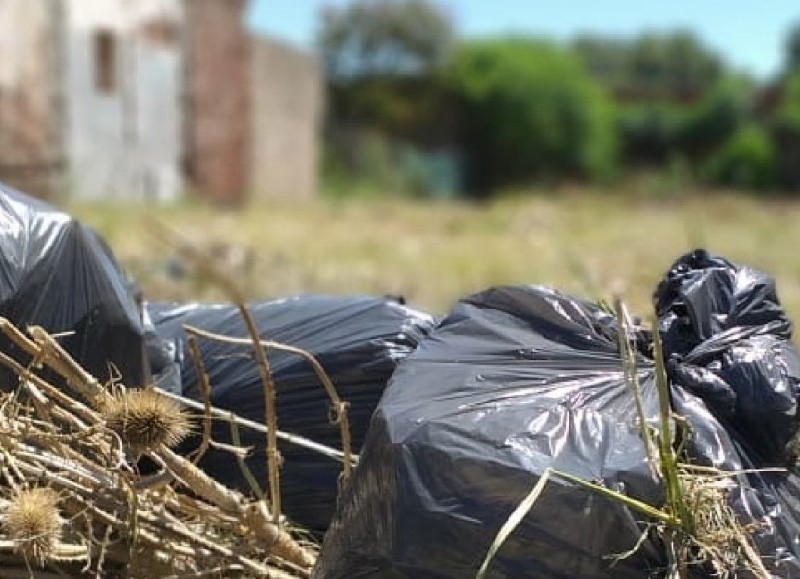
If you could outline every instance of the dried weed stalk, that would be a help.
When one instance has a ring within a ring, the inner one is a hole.
[[[0,318],[0,331],[32,359],[22,362],[0,351],[0,364],[17,376],[18,384],[11,392],[0,392],[0,559],[5,572],[23,576],[57,574],[75,576],[88,572],[100,576],[126,572],[132,577],[193,576],[309,577],[317,554],[286,525],[274,523],[281,513],[272,513],[264,501],[253,501],[215,481],[187,459],[169,449],[190,431],[190,420],[178,402],[155,389],[128,390],[121,384],[104,385],[80,367],[46,331],[35,326],[26,334]],[[133,461],[140,455],[148,456],[161,470],[142,474]]]

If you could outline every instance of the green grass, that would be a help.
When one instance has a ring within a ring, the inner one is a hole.
[[[253,265],[235,267],[235,274],[248,296],[256,298],[311,292],[401,294],[418,307],[443,313],[460,297],[496,284],[517,283],[547,284],[589,298],[619,295],[639,314],[648,314],[654,285],[678,254],[699,246],[765,270],[777,278],[779,294],[793,317],[800,315],[800,227],[800,202],[769,201],[719,194],[674,201],[609,196],[600,191],[574,189],[548,195],[535,193],[504,198],[485,205],[401,201],[319,202],[293,205],[262,203],[239,212],[221,211],[206,206],[187,204],[157,208],[140,205],[76,205],[68,209],[98,229],[150,298],[223,299],[210,284],[171,279],[165,274],[167,262],[174,254],[146,230],[147,219],[156,218],[205,247],[218,243],[251,249]]]

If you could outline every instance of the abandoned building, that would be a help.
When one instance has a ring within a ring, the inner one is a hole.
[[[275,40],[249,33],[245,21],[246,0],[0,0],[0,180],[45,198],[175,200],[187,192],[223,204],[236,204],[252,198],[312,198],[317,186],[317,147],[323,100],[321,72],[316,56]]]

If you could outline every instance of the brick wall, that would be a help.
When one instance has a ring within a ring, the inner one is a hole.
[[[187,0],[186,5],[187,46],[185,112],[186,169],[191,188],[203,197],[218,203],[236,205],[244,200],[249,181],[250,139],[250,66],[249,37],[245,27],[244,14],[247,0]]]

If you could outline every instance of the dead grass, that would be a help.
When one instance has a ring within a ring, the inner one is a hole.
[[[146,219],[156,217],[213,251],[239,271],[239,280],[248,297],[265,297],[308,292],[403,294],[415,305],[432,311],[446,311],[457,297],[500,283],[546,283],[589,298],[620,294],[635,312],[647,313],[654,285],[675,257],[697,245],[763,269],[777,278],[780,295],[795,320],[800,312],[800,257],[794,249],[800,245],[800,201],[771,201],[717,194],[667,202],[616,196],[578,189],[548,195],[536,194],[507,198],[482,206],[459,203],[429,203],[402,201],[319,202],[308,204],[257,204],[239,212],[221,211],[205,206],[187,204],[156,209],[142,205],[73,206],[68,209],[98,229],[151,298],[224,298],[213,285],[180,277],[181,259],[164,248],[145,228]]]

